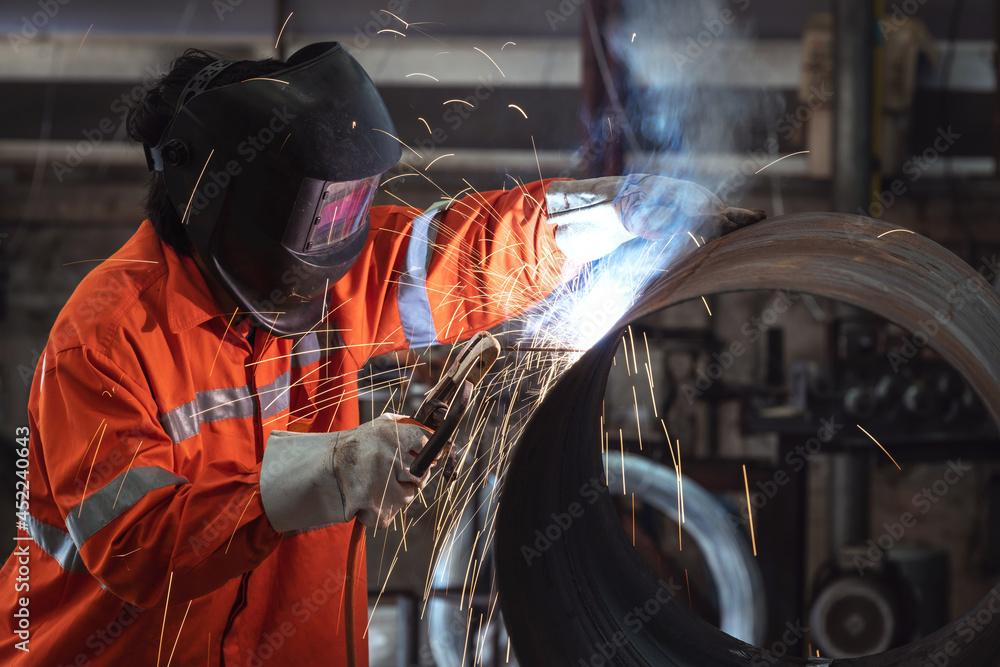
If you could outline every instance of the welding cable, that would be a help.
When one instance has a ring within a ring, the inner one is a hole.
[[[358,667],[355,629],[356,625],[355,612],[355,589],[358,554],[360,552],[365,533],[363,524],[355,519],[350,539],[345,581],[345,630],[348,667]]]

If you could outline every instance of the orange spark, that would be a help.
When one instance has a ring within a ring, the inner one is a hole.
[[[162,648],[163,635],[165,630],[166,621],[168,608],[169,608],[169,599],[172,585],[173,573],[171,570],[168,584],[168,588],[165,603],[165,607],[163,623],[161,628],[161,632],[157,657],[157,667],[159,667]]]
[[[219,354],[224,343],[225,339],[238,312],[239,309],[235,310],[228,323],[225,332],[220,340],[220,344],[212,363],[209,375],[211,376],[214,370],[214,366],[217,360]]]
[[[753,553],[756,558],[757,555],[752,514],[752,507],[750,501],[749,487],[747,473],[745,464],[743,464],[743,472],[745,484],[746,495],[751,536],[752,538]]]
[[[93,259],[81,260],[65,263],[62,266],[66,266],[83,263],[112,261],[127,262],[136,262],[157,264],[159,262],[148,260],[107,258],[105,259]]]
[[[405,75],[405,79],[414,76],[421,76],[426,77],[436,82],[439,82],[439,79],[431,75],[425,73],[419,72],[416,72]]]
[[[74,57],[74,61],[79,54],[84,42],[89,34],[89,33],[93,27],[93,24],[91,24],[84,36],[82,40]]]
[[[285,28],[294,12],[290,12],[288,16],[282,26],[279,32],[274,48],[277,49],[281,37]]]
[[[883,446],[869,433],[862,427],[858,424],[858,428],[864,432],[867,436],[873,440],[892,461],[896,465],[897,469],[901,470],[901,468],[895,460]]]
[[[190,609],[193,599],[188,602],[188,604],[178,630],[178,634],[177,635],[169,657],[168,658],[167,666],[165,667],[170,667],[175,650],[185,621]]]
[[[403,27],[408,29],[410,24],[401,18],[385,9],[381,9],[380,11],[385,13],[396,19],[402,23],[405,26]]]
[[[214,147],[210,152],[194,186],[182,217],[182,224],[187,225],[191,205],[201,179],[214,153]]]
[[[677,454],[677,474],[679,485],[681,520],[681,524],[686,523],[685,513],[682,464],[681,451],[678,438],[676,442]]]
[[[633,493],[631,494],[632,512],[632,542],[634,548],[635,546],[635,494]]]
[[[82,507],[87,495],[87,491],[96,460],[103,437],[103,436],[106,431],[107,424],[105,423],[98,440],[95,452],[82,495],[78,515],[78,519],[82,514]]]
[[[881,238],[886,235],[897,232],[907,232],[905,233],[916,234],[912,230],[904,229],[895,229],[887,231],[881,234],[879,234],[877,238]]]
[[[386,131],[378,128],[373,128],[373,130],[384,133],[392,138],[409,150],[414,153],[417,157],[422,159],[422,156],[416,151],[403,142],[397,137]]]
[[[236,527],[229,541],[224,552],[227,553],[233,539],[239,527],[240,522],[245,514],[248,508],[256,493],[254,490],[248,502],[236,523]]]
[[[142,441],[140,441],[126,470],[123,476],[121,484],[118,492],[114,501],[112,509],[114,509],[116,505],[122,489],[124,485],[128,473],[133,463],[138,452],[141,447]]]
[[[529,118],[522,108],[515,104],[509,104],[508,107],[511,108],[518,110],[524,117],[525,119]]]
[[[497,63],[484,51],[478,47],[473,48],[481,53],[491,61],[501,74],[505,78],[506,78],[504,73]]]
[[[266,77],[251,77],[240,82],[244,82],[258,80],[262,80],[276,82],[286,85],[290,82],[274,78]]]
[[[438,157],[433,160],[425,167],[425,171],[430,169],[431,166],[439,160],[448,157],[454,156],[456,154],[452,153],[448,153],[450,154],[445,154]]]
[[[758,170],[754,175],[758,174],[765,169],[785,159],[798,155],[806,154],[811,151],[806,150],[790,154],[783,157],[777,159],[766,165]]]

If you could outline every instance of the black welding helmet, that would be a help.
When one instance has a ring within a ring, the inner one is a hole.
[[[257,324],[280,336],[300,336],[318,325],[323,316],[329,287],[344,275],[361,254],[368,232],[368,211],[381,175],[398,161],[402,153],[392,121],[376,87],[355,59],[336,42],[307,45],[288,58],[286,68],[267,75],[205,90],[211,80],[231,62],[219,61],[206,67],[186,85],[173,120],[156,147],[145,149],[150,169],[162,171],[168,193],[203,264],[242,309],[246,309]]]

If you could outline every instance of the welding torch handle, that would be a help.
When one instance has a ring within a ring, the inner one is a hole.
[[[450,409],[441,423],[435,430],[410,466],[410,473],[418,478],[423,476],[450,440],[464,414],[464,409]]]

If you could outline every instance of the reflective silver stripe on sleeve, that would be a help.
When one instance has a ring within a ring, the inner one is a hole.
[[[63,569],[75,573],[83,573],[87,571],[77,547],[69,533],[42,522],[29,514],[25,522],[25,528],[37,546],[58,562]]]
[[[277,415],[290,407],[290,371],[286,371],[271,383],[261,388],[258,393],[258,399],[260,403],[263,418],[268,418]]]
[[[234,418],[252,417],[255,413],[255,406],[249,390],[246,386],[200,391],[195,394],[195,399],[159,416],[161,423],[173,442],[177,444],[199,433],[202,424]]]
[[[66,523],[70,535],[78,549],[89,538],[99,530],[132,507],[148,493],[160,488],[187,483],[187,479],[163,468],[152,466],[127,469],[106,485],[83,500],[67,514]]]
[[[293,368],[307,366],[321,359],[321,353],[318,335],[314,331],[301,338],[299,342],[294,345],[290,353],[290,363]]]
[[[436,213],[449,202],[439,202],[414,219],[405,258],[405,270],[400,276],[397,295],[397,304],[403,331],[409,348],[413,349],[438,344],[437,336],[426,286],[426,274],[437,233],[437,226],[432,224]]]

